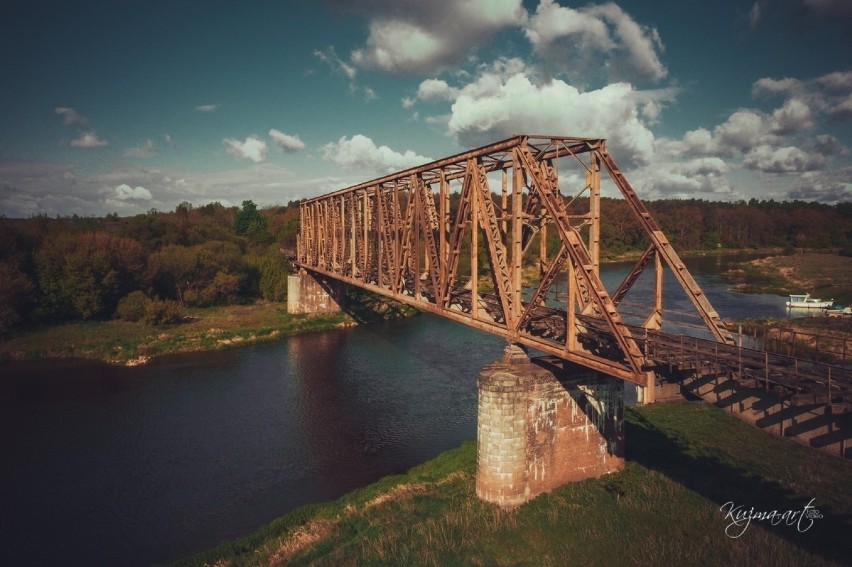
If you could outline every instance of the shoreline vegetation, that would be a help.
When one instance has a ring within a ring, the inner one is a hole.
[[[145,321],[97,320],[56,323],[18,332],[0,343],[0,362],[80,358],[120,365],[133,366],[146,363],[153,357],[168,354],[214,350],[261,343],[299,334],[352,326],[362,323],[411,316],[418,312],[414,309],[360,290],[349,290],[347,312],[315,316],[287,314],[286,302],[260,301],[249,304],[190,308],[180,323],[168,325],[155,325]],[[748,261],[722,275],[737,292],[786,294],[804,291],[836,298],[839,302],[852,303],[852,258],[820,252],[804,252],[792,255],[780,255],[781,249],[759,250],[685,251],[684,256],[719,254],[771,254],[765,257]],[[852,335],[849,323],[845,321],[823,321],[824,318],[804,317],[801,323],[785,319],[785,327],[814,331],[828,327],[841,334]],[[776,321],[759,321],[759,325],[766,328],[777,326]],[[629,261],[632,255],[626,254],[610,261]]]
[[[418,313],[413,308],[358,290],[349,290],[347,310],[339,313],[318,315],[287,314],[286,302],[259,301],[252,304],[220,306],[188,309],[183,321],[173,325],[156,325],[143,321],[108,320],[104,321],[76,321],[54,324],[13,336],[0,344],[0,362],[52,359],[88,359],[116,365],[135,366],[149,362],[153,357],[170,354],[218,350],[267,342],[294,335],[354,326],[358,324],[412,316]]]
[[[173,564],[180,567],[249,565],[359,565],[363,564],[486,565],[599,565],[623,563],[664,565],[696,564],[843,565],[852,555],[848,529],[852,510],[852,463],[768,435],[712,405],[695,400],[625,410],[626,464],[624,471],[563,486],[510,511],[480,501],[475,494],[476,443],[470,441],[400,475],[390,476],[333,501],[301,507],[244,536]],[[814,512],[807,517],[801,513],[809,505]],[[778,522],[767,516],[775,511]]]

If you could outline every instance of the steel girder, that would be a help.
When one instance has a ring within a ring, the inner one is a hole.
[[[656,269],[655,302],[643,327],[658,330],[662,322],[662,264],[669,267],[716,341],[733,344],[732,337],[606,149],[606,140],[563,136],[521,135],[302,202],[295,265],[501,336],[509,340],[641,385],[654,384],[650,365],[617,307],[652,258]],[[605,169],[651,243],[612,298],[599,278],[601,168]],[[559,177],[560,167],[578,169],[583,180],[571,196],[563,195]],[[566,282],[565,299],[555,303],[547,298],[554,282],[564,274]],[[529,247],[538,235],[540,270],[530,269]],[[548,254],[546,239],[548,227],[557,231],[560,249]],[[490,187],[497,174],[502,193],[498,205]],[[491,281],[479,282],[483,273]],[[599,324],[587,324],[590,316]]]

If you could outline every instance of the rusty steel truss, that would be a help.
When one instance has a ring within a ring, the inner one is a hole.
[[[606,140],[558,136],[521,135],[302,202],[295,264],[301,268],[354,285],[579,364],[643,386],[655,383],[642,341],[619,314],[618,305],[649,264],[655,265],[654,298],[642,328],[654,331],[662,326],[663,266],[668,266],[715,341],[733,345],[734,339],[606,149]],[[647,237],[649,246],[612,296],[608,293],[599,276],[601,216],[600,199],[602,169],[618,189]],[[565,279],[563,297],[554,303],[551,291],[555,281]],[[547,230],[556,230],[558,250],[547,250]]]

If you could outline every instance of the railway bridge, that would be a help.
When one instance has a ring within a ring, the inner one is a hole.
[[[843,366],[819,363],[743,347],[740,336],[728,329],[609,153],[604,139],[535,135],[521,135],[301,202],[295,260],[300,274],[292,277],[288,302],[291,313],[339,308],[346,283],[505,338],[508,345],[503,359],[485,367],[479,377],[477,492],[483,499],[511,507],[569,481],[611,472],[623,467],[623,383],[636,384],[640,403],[651,403],[674,380],[709,400],[765,405],[763,418],[788,413],[778,421],[781,432],[797,425],[795,408],[807,403],[828,415],[827,442],[847,457],[848,411],[852,397],[852,371]],[[648,246],[615,291],[608,291],[600,277],[602,188],[622,197]],[[670,315],[663,307],[664,283],[687,298],[692,311]],[[651,291],[623,310],[640,278]]]

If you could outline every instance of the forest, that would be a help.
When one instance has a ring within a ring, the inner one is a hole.
[[[153,210],[131,217],[70,217],[50,218],[40,215],[25,219],[0,218],[0,335],[67,320],[141,320],[157,325],[181,322],[187,308],[268,300],[285,301],[287,276],[292,270],[281,251],[295,247],[299,211],[298,202],[260,209],[249,199],[237,207],[213,203],[195,207],[185,201],[169,212]],[[678,251],[763,248],[781,248],[790,254],[797,249],[837,250],[847,255],[852,251],[852,202],[829,205],[799,201],[788,202],[760,201],[729,203],[695,200],[663,200],[644,203]],[[601,244],[603,260],[644,249],[648,244],[625,201],[605,198],[601,202]],[[548,232],[549,239],[556,239],[556,231]]]

